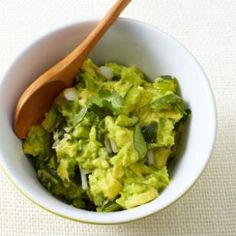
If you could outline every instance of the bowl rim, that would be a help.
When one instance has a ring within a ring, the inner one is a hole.
[[[200,64],[190,51],[181,43],[171,35],[160,29],[154,25],[134,19],[124,17],[120,17],[116,20],[120,22],[131,23],[148,28],[153,31],[156,31],[163,36],[169,40],[174,42],[188,54],[197,65],[204,79],[205,86],[208,94],[210,98],[209,100],[212,109],[211,113],[212,131],[211,138],[208,150],[207,149],[206,157],[205,161],[195,177],[192,181],[188,183],[184,189],[170,201],[165,204],[159,209],[150,209],[149,211],[139,215],[134,215],[128,219],[120,219],[116,217],[116,220],[104,221],[100,221],[102,220],[96,222],[92,221],[83,220],[83,216],[81,217],[74,217],[64,214],[59,210],[55,210],[51,209],[33,199],[22,186],[18,186],[13,177],[11,171],[8,170],[7,166],[4,162],[4,158],[0,158],[0,166],[3,171],[19,192],[21,192],[24,196],[43,209],[54,214],[67,219],[78,222],[85,223],[108,225],[126,223],[138,220],[160,212],[165,209],[169,207],[182,197],[192,188],[199,178],[203,173],[212,155],[216,139],[217,123],[217,114],[216,103],[213,92],[206,74]],[[8,74],[21,57],[42,40],[68,28],[82,24],[93,24],[98,22],[100,20],[97,18],[87,18],[74,22],[70,22],[60,26],[54,29],[46,31],[42,36],[33,38],[30,44],[26,45],[23,49],[17,51],[16,53],[17,55],[9,62],[9,66],[7,68],[2,74],[0,81],[0,88],[7,79]],[[0,149],[0,156],[4,157],[3,156]]]

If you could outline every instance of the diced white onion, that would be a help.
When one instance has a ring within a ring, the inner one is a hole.
[[[64,133],[64,135],[63,139],[60,140],[59,138],[59,134],[60,133],[56,132],[55,133],[53,136],[53,138],[55,141],[52,146],[52,149],[56,149],[60,144],[62,141],[67,140],[71,140],[72,138],[71,134],[67,133]]]
[[[83,190],[87,190],[88,188],[87,176],[85,176],[91,172],[87,170],[85,170],[80,168],[81,177],[82,187]]]
[[[59,139],[59,132],[57,130],[53,135],[53,139],[56,141],[60,140]]]
[[[82,188],[83,190],[87,190],[88,188],[87,178],[86,175],[81,174]]]
[[[78,93],[76,89],[74,88],[68,88],[63,91],[64,96],[67,100],[71,101],[75,100],[78,96]]]
[[[52,146],[52,149],[56,149],[60,141],[58,140],[54,142]]]
[[[69,127],[65,127],[64,130],[67,134],[70,130],[70,128]]]
[[[90,172],[91,174],[91,171],[80,168],[80,172],[84,174],[85,175],[89,174]]]
[[[60,142],[59,137],[59,132],[56,131],[53,136],[54,144],[53,142],[52,149],[55,149],[59,143]]]
[[[63,141],[64,140],[71,140],[72,138],[71,134],[67,133],[64,133]]]
[[[102,65],[99,69],[100,74],[104,76],[106,79],[111,80],[113,77],[114,76],[113,73],[112,69],[109,67],[103,66]]]
[[[111,148],[114,153],[117,153],[118,152],[117,147],[114,141],[110,140]]]
[[[153,151],[148,151],[147,156],[148,160],[148,164],[151,165],[155,164],[154,163],[154,156]]]

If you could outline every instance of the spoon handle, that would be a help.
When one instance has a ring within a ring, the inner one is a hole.
[[[90,33],[84,41],[67,56],[60,62],[56,65],[57,69],[57,71],[63,72],[61,73],[67,75],[65,76],[57,76],[57,79],[62,80],[68,88],[73,82],[74,76],[78,73],[82,63],[85,59],[91,50],[106,32],[109,28],[114,22],[129,3],[132,0],[117,0],[116,2],[104,17],[98,24]]]
[[[82,52],[84,53],[85,57],[101,38],[110,27],[115,21],[124,9],[131,1],[132,0],[118,0],[112,7],[104,17],[95,28],[91,32],[87,37],[75,50],[76,52],[80,54]]]

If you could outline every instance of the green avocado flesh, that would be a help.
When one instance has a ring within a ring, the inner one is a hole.
[[[114,63],[107,63],[99,67],[88,58],[83,64],[80,72],[75,79],[74,87],[65,89],[55,100],[51,110],[45,114],[45,119],[41,124],[31,127],[27,137],[23,142],[23,151],[30,158],[36,171],[38,179],[47,190],[58,198],[75,207],[93,211],[108,212],[132,208],[146,203],[158,197],[163,189],[169,184],[169,171],[167,167],[167,161],[175,157],[179,139],[185,124],[186,119],[190,113],[178,93],[178,82],[173,76],[159,76],[152,82],[147,81],[142,71],[134,67],[128,67]]]

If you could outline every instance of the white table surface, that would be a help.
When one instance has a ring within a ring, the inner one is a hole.
[[[132,4],[128,7],[123,16],[140,20],[152,24],[169,33],[180,41],[195,55],[207,73],[216,98],[218,113],[218,131],[217,140],[212,157],[204,173],[198,182],[185,196],[172,206],[160,213],[136,222],[115,226],[104,226],[88,225],[70,221],[59,217],[45,211],[32,203],[18,192],[0,169],[0,236],[31,235],[54,236],[59,235],[78,235],[89,236],[95,235],[112,236],[125,235],[129,236],[180,235],[211,235],[215,236],[236,235],[236,0],[133,0]],[[88,17],[101,17],[114,1],[108,0],[0,0],[0,80],[3,71],[7,68],[15,55],[25,47],[34,39],[46,33],[63,25],[81,20]]]

